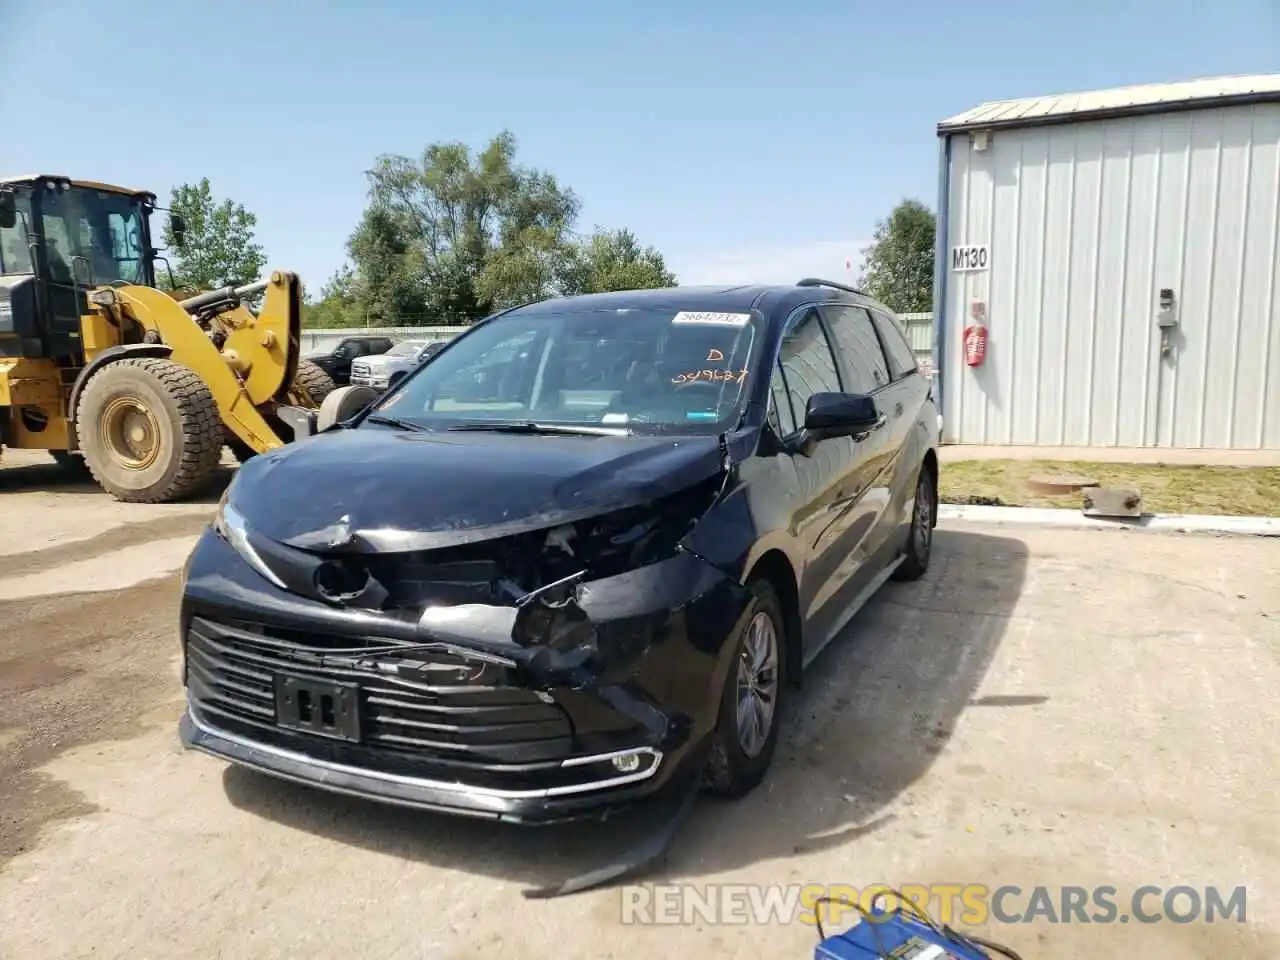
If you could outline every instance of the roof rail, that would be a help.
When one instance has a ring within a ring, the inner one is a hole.
[[[797,281],[796,286],[803,287],[825,287],[837,289],[860,296],[867,296],[866,292],[851,286],[828,280],[809,277]]]

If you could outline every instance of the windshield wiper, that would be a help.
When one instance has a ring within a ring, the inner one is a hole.
[[[370,422],[395,427],[401,429],[420,432],[427,431],[428,427],[409,421],[376,413],[370,415],[365,418],[365,422]]]
[[[494,422],[478,422],[459,424],[449,427],[449,431],[482,431],[527,434],[609,436],[627,436],[631,434],[630,430],[624,427],[599,426],[510,421],[498,421]]]

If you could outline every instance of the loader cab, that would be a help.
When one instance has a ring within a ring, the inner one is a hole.
[[[77,367],[83,360],[80,318],[88,312],[87,294],[94,287],[123,284],[155,286],[149,217],[156,203],[152,195],[58,177],[39,176],[0,182],[0,357],[49,358]]]

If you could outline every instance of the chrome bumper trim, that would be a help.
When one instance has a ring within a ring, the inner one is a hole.
[[[188,701],[187,712],[191,723],[202,733],[266,755],[332,772],[408,786],[451,792],[463,795],[510,800],[542,799],[581,794],[639,782],[651,778],[659,769],[663,755],[660,750],[644,747],[590,756],[569,758],[560,763],[563,769],[599,762],[608,762],[618,757],[631,755],[652,757],[652,763],[646,768],[636,772],[587,783],[528,790],[509,790],[471,786],[458,782],[440,781],[394,774],[320,760],[303,754],[254,741],[216,728],[201,719]],[[197,746],[198,750],[218,756],[216,752]]]

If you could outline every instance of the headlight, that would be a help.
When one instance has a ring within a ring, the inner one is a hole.
[[[247,524],[243,515],[230,504],[230,486],[220,500],[213,524],[215,531],[224,538],[253,569],[274,585],[282,589],[287,589],[284,583],[264,562],[249,541]]]

